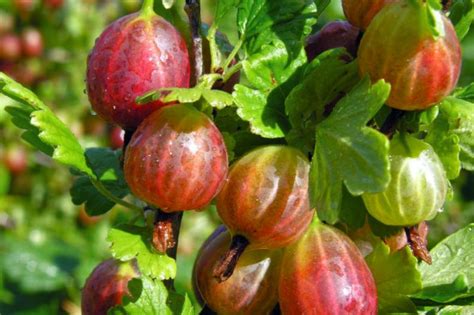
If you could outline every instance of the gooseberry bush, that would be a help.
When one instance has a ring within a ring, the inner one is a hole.
[[[201,24],[199,0],[187,0],[184,9],[170,0],[145,0],[140,11],[124,16],[105,28],[88,55],[85,87],[93,110],[103,119],[122,128],[125,133],[123,148],[85,148],[69,129],[35,94],[5,74],[0,72],[0,92],[18,102],[6,108],[16,126],[23,130],[22,139],[69,168],[76,177],[71,189],[72,201],[93,216],[104,214],[116,205],[136,212],[136,216],[108,231],[111,258],[96,267],[83,286],[82,309],[83,314],[384,314],[388,313],[463,314],[474,313],[474,224],[455,232],[428,251],[427,227],[453,193],[450,183],[464,170],[474,171],[474,84],[457,87],[462,57],[460,44],[474,18],[471,1],[406,0],[382,1],[341,1],[347,21],[331,21],[318,32],[312,31],[330,0],[218,0],[211,26]],[[174,288],[173,280],[177,275],[176,254],[183,211],[215,211],[225,226],[220,227],[203,243],[194,266],[192,281],[198,305],[193,305],[189,297]],[[221,26],[230,20],[235,22],[236,35]],[[185,11],[189,22],[182,21]]]

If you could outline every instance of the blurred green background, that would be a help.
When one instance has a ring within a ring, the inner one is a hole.
[[[50,158],[28,146],[20,137],[20,132],[11,122],[3,107],[10,105],[12,101],[0,95],[0,314],[80,314],[80,290],[86,278],[95,266],[110,255],[105,238],[110,226],[128,219],[132,214],[118,206],[102,217],[88,217],[82,207],[73,206],[68,192],[74,178],[67,169],[54,163]],[[92,114],[85,91],[84,77],[87,55],[97,37],[107,24],[118,17],[140,8],[141,0],[0,0],[0,69],[35,91],[75,133],[84,147],[105,146],[116,148],[121,146],[121,130],[108,125]],[[213,211],[202,213],[190,212],[185,214],[179,242],[177,289],[192,295],[190,276],[195,255],[201,244],[219,222]],[[447,235],[474,220],[474,177],[464,173],[454,184],[454,196],[445,209],[431,224],[430,244],[434,244]],[[474,81],[474,31],[464,39],[464,66],[460,84],[464,85]],[[334,0],[314,30],[330,20],[342,17],[339,2]],[[203,21],[210,24],[216,0],[202,0]],[[231,41],[235,40],[233,21],[229,18],[229,24],[224,27]],[[183,1],[176,1],[181,8]]]

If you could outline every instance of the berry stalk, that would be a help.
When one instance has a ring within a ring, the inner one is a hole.
[[[216,265],[214,269],[213,274],[217,281],[221,283],[225,281],[231,277],[238,261],[240,257],[249,244],[249,242],[244,236],[238,235],[232,236],[232,241],[229,250],[221,257],[219,261]]]
[[[154,4],[154,0],[144,0],[143,3],[141,11],[141,14],[145,16],[148,15],[153,15],[154,13],[154,8],[153,10]]]

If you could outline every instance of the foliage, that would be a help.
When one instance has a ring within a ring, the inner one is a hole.
[[[50,13],[41,4],[26,16],[9,4],[0,4],[0,11],[17,15],[17,27],[24,28],[30,23],[39,26],[45,38],[45,61],[29,60],[27,65],[40,67],[45,78],[34,83],[22,85],[5,73],[0,72],[0,109],[1,141],[0,151],[19,142],[17,128],[22,129],[21,138],[35,149],[29,149],[29,168],[23,175],[15,174],[0,162],[0,312],[42,314],[77,311],[81,285],[94,266],[109,255],[121,260],[137,259],[141,277],[128,283],[131,295],[123,304],[110,310],[110,314],[194,314],[198,308],[190,291],[189,272],[199,244],[218,222],[212,205],[202,214],[186,214],[180,244],[178,262],[152,247],[152,227],[143,212],[143,203],[131,196],[121,168],[122,150],[107,149],[106,125],[97,135],[91,125],[98,120],[90,116],[83,84],[87,51],[93,46],[93,40],[104,27],[104,19],[110,21],[126,13],[126,1],[103,5],[88,5],[70,0],[60,10]],[[390,92],[390,85],[382,81],[371,83],[368,78],[360,78],[357,69],[357,59],[346,61],[347,53],[341,49],[328,50],[311,62],[306,61],[304,38],[337,16],[334,1],[290,0],[283,6],[277,1],[253,0],[210,0],[202,3],[206,13],[213,16],[207,34],[213,72],[204,74],[194,88],[153,90],[138,99],[143,103],[155,99],[193,103],[198,109],[212,117],[224,135],[230,160],[235,160],[253,148],[267,144],[284,143],[299,149],[311,158],[310,199],[321,220],[351,231],[359,229],[368,220],[374,234],[385,237],[399,231],[400,227],[387,227],[368,216],[359,195],[383,191],[389,182],[389,140],[380,130],[390,112],[384,104]],[[398,132],[408,133],[431,144],[440,158],[453,186],[453,199],[433,223],[436,243],[432,250],[433,264],[418,263],[408,247],[393,253],[377,236],[372,253],[365,258],[377,283],[380,313],[403,312],[462,314],[471,312],[474,299],[472,264],[472,224],[454,233],[448,214],[457,213],[454,223],[458,229],[474,218],[473,176],[467,172],[474,171],[474,61],[466,55],[463,72],[458,89],[431,110],[406,114],[394,127]],[[456,0],[448,13],[459,37],[464,39],[465,55],[474,48],[474,33],[469,31],[474,15],[471,1]],[[182,32],[183,1],[155,1],[155,11],[175,23]],[[217,82],[229,80],[236,73],[240,73],[241,79],[230,92],[212,89]],[[230,50],[222,51],[216,40],[218,30],[228,37]],[[176,279],[176,289],[170,289],[165,280]],[[100,216],[101,221],[92,223],[87,215]],[[81,119],[87,122],[76,130],[75,123]],[[65,29],[65,35],[57,35],[57,28]]]

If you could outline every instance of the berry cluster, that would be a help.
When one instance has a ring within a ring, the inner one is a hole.
[[[136,103],[135,99],[150,90],[168,87],[190,87],[190,61],[185,40],[171,24],[149,10],[123,17],[109,26],[98,39],[88,61],[87,88],[92,107],[101,117],[133,133],[124,155],[124,174],[131,191],[141,200],[167,213],[203,209],[215,199],[218,213],[225,226],[217,229],[202,246],[194,265],[193,284],[198,300],[219,314],[268,314],[278,305],[283,314],[377,314],[377,291],[373,277],[360,251],[349,237],[336,228],[318,221],[311,206],[308,192],[310,161],[301,151],[286,145],[270,145],[257,148],[243,155],[228,169],[228,156],[223,136],[210,117],[190,104],[164,104],[160,99],[144,105]],[[337,47],[346,47],[350,60],[358,58],[360,76],[369,76],[373,82],[383,79],[391,84],[392,90],[386,105],[396,109],[407,110],[424,109],[434,105],[453,90],[459,76],[461,59],[459,43],[451,23],[441,12],[434,10],[424,0],[376,1],[343,0],[343,8],[349,22],[331,22],[309,39],[306,49],[310,61],[326,50]],[[373,217],[387,225],[412,226],[433,218],[444,203],[448,188],[448,182],[442,164],[434,151],[426,142],[401,134],[391,140],[390,158],[392,179],[384,192],[362,195],[367,210]],[[121,297],[129,292],[123,284],[140,273],[127,264],[128,274],[119,271],[118,262],[106,261],[95,270],[86,283],[82,302],[84,314],[102,314],[104,309],[120,303]],[[119,281],[110,288],[112,280],[118,277]]]
[[[42,57],[43,51],[43,37],[40,31],[35,27],[31,25],[29,15],[34,8],[33,1],[13,1],[16,9],[23,18],[20,23],[17,24],[13,16],[3,11],[0,12],[0,71],[7,73],[22,83],[29,85],[36,83],[40,79],[41,75],[40,71],[29,66],[27,64]],[[44,5],[48,6],[48,1],[45,1]]]

